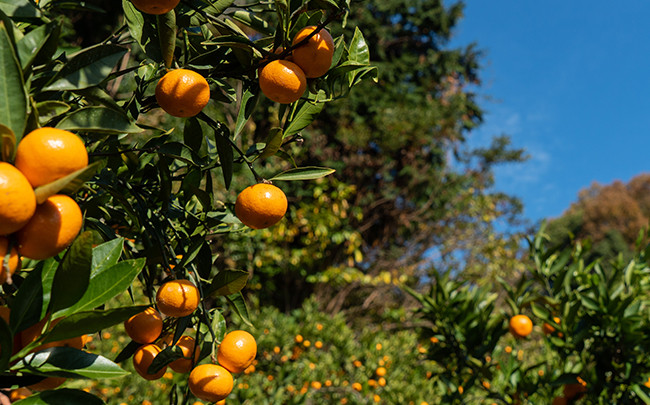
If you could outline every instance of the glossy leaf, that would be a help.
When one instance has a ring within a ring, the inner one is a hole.
[[[54,118],[59,116],[69,111],[71,107],[67,104],[61,101],[50,100],[36,103],[36,108],[38,112],[39,117],[39,121],[41,125],[45,125],[49,121]]]
[[[244,323],[250,326],[253,326],[249,319],[249,315],[247,307],[243,296],[241,292],[230,296],[226,296],[227,301],[230,305],[230,307],[241,319]]]
[[[41,15],[40,11],[28,0],[0,0],[0,10],[6,14],[11,17],[18,18],[39,18]]]
[[[83,378],[98,379],[122,377],[129,374],[113,362],[102,356],[94,354],[68,347],[54,347],[30,354],[11,368],[18,369],[25,368],[42,373],[53,373],[58,372],[63,374]]]
[[[212,281],[208,290],[207,295],[212,295],[223,296],[235,294],[242,290],[245,286],[249,277],[248,272],[240,270],[220,270]]]
[[[281,128],[272,128],[269,132],[264,149],[258,158],[261,159],[265,159],[269,157],[274,156],[278,151],[282,145],[283,137],[283,132]]]
[[[56,128],[72,131],[94,132],[98,133],[111,134],[139,133],[144,130],[139,127],[129,118],[125,114],[117,112],[115,109],[98,106],[92,106],[79,109],[68,115],[57,124]]]
[[[12,330],[16,333],[38,322],[41,318],[44,296],[42,277],[43,275],[43,265],[40,264],[32,270],[21,285],[11,305],[10,322]]]
[[[318,167],[302,167],[288,170],[278,174],[269,179],[269,180],[273,181],[278,180],[288,181],[311,180],[318,179],[329,175],[335,172],[334,169]]]
[[[309,101],[301,101],[299,109],[285,130],[284,135],[285,138],[291,135],[298,133],[312,123],[322,110],[325,104],[323,103],[313,103]]]
[[[124,238],[119,237],[99,245],[93,248],[92,255],[91,274],[91,278],[95,276],[95,275],[116,264],[121,256],[124,244]]]
[[[62,178],[55,181],[38,187],[34,190],[38,204],[40,204],[46,201],[50,196],[63,193],[72,194],[81,188],[85,182],[89,180],[93,177],[100,167],[105,163],[101,161],[97,161]]]
[[[27,98],[24,86],[22,71],[6,28],[3,24],[0,28],[0,99],[4,100],[2,108],[0,108],[0,123],[10,128],[15,135],[17,143],[21,139],[26,125],[27,115]]]
[[[156,16],[156,23],[158,31],[158,35],[160,43],[160,47],[165,67],[169,69],[172,67],[176,42],[176,35],[177,31],[175,10],[172,10],[164,14]]]
[[[234,131],[233,135],[233,139],[237,139],[254,110],[259,100],[259,93],[254,93],[249,89],[245,89],[242,94],[239,101],[239,108]]]
[[[55,274],[52,287],[50,307],[52,312],[67,308],[73,305],[86,293],[89,283],[90,275],[93,237],[91,231],[85,231],[77,237],[63,259]]]
[[[25,35],[16,44],[17,53],[24,71],[28,69],[39,56],[40,52],[45,48],[51,36],[58,36],[60,29],[58,22],[52,22],[36,28]]]

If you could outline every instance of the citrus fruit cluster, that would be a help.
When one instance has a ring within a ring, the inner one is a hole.
[[[0,256],[2,260],[0,268],[0,284],[5,283],[20,266],[20,256],[40,261],[55,256],[71,244],[81,229],[83,221],[82,212],[78,205],[71,197],[61,194],[51,195],[41,202],[37,202],[35,188],[49,184],[88,166],[88,155],[83,141],[73,133],[56,128],[44,127],[35,130],[26,135],[17,146],[14,164],[0,161]]]
[[[307,79],[321,77],[330,69],[334,52],[334,42],[330,33],[324,28],[318,29],[318,26],[309,26],[302,29],[297,33],[292,42],[292,51],[283,59],[276,59],[264,64],[259,71],[259,81],[260,89],[270,100],[283,104],[289,104],[300,99],[307,87]]]
[[[187,373],[191,371],[189,378],[189,386],[194,395],[203,400],[214,402],[224,399],[232,391],[234,382],[232,373],[241,373],[254,362],[257,351],[257,345],[254,337],[246,331],[236,330],[226,334],[219,346],[216,359],[219,364],[208,363],[199,365],[201,351],[194,338],[183,334],[175,344],[171,335],[160,336],[163,330],[163,316],[177,318],[191,315],[197,308],[200,302],[200,291],[190,280],[172,280],[163,284],[156,293],[156,305],[158,309],[151,307],[140,313],[133,316],[124,322],[125,329],[130,338],[141,345],[133,355],[133,365],[136,372],[146,380],[156,380],[164,375],[168,367],[178,373]],[[167,347],[173,345],[179,349],[183,356],[151,373],[149,370],[156,357]]]

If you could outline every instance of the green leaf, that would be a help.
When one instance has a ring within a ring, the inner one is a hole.
[[[302,167],[288,170],[278,174],[269,179],[269,180],[273,181],[278,180],[286,181],[309,180],[318,179],[334,173],[336,171],[334,169],[319,167]]]
[[[93,395],[82,390],[63,388],[64,389],[51,390],[42,392],[38,392],[25,399],[14,402],[14,404],[25,405],[104,405],[105,402]]]
[[[100,106],[92,106],[79,109],[66,116],[57,124],[56,128],[72,131],[92,132],[108,134],[141,133],[143,129],[134,124],[136,123],[124,114],[119,112],[114,109]]]
[[[241,270],[221,270],[216,274],[209,287],[207,295],[224,296],[235,294],[242,290],[246,284],[249,276],[248,272]]]
[[[122,377],[129,374],[129,373],[121,368],[116,364],[105,357],[68,347],[53,347],[45,350],[30,354],[13,366],[14,370],[25,368],[40,373],[57,373],[58,375],[93,379],[98,379]]]
[[[160,49],[160,43],[158,39],[158,33],[153,23],[154,19],[152,15],[145,19],[145,15],[137,10],[129,0],[122,0],[124,14],[129,30],[131,37],[135,39],[145,53],[150,59],[158,61],[162,59],[162,53]]]
[[[40,321],[42,312],[44,291],[42,278],[43,274],[43,262],[40,262],[28,275],[21,285],[11,305],[10,324],[14,333],[16,333]]]
[[[262,152],[258,157],[260,159],[264,159],[275,155],[282,145],[283,139],[283,132],[281,128],[272,128],[269,132],[266,142],[266,144]]]
[[[254,29],[256,31],[262,34],[269,36],[274,34],[273,27],[267,21],[262,19],[256,14],[247,10],[241,9],[235,9],[230,15],[234,20]]]
[[[212,317],[211,327],[216,340],[220,342],[222,341],[226,333],[227,327],[226,321],[222,313],[216,310]]]
[[[50,91],[77,90],[95,86],[103,82],[110,74],[120,59],[123,57],[127,50],[121,46],[102,44],[83,50],[71,58],[56,75],[52,83],[43,90]]]
[[[252,93],[250,89],[246,89],[243,93],[239,100],[239,108],[234,130],[233,139],[237,139],[254,110],[260,97],[259,92]]]
[[[14,132],[8,127],[0,123],[0,160],[7,162],[13,162],[16,145],[16,138]]]
[[[323,103],[314,103],[307,101],[302,101],[299,109],[285,130],[284,135],[285,138],[301,131],[313,122],[315,118],[322,110],[325,104]]]
[[[91,264],[93,236],[91,231],[85,231],[77,237],[68,251],[55,274],[52,287],[50,306],[52,312],[67,308],[75,304],[85,293],[89,284]]]
[[[138,350],[138,348],[142,346],[143,345],[134,341],[132,341],[127,344],[117,356],[114,361],[116,363],[120,363],[129,358]]]
[[[174,345],[173,346],[169,346],[156,355],[149,367],[148,366],[147,373],[150,374],[155,374],[162,369],[175,360],[179,359],[184,357],[181,349],[178,346]]]
[[[26,71],[33,63],[37,58],[42,50],[45,49],[51,36],[58,36],[60,29],[60,24],[57,22],[50,22],[50,23],[37,27],[28,33],[16,43],[16,48],[18,56],[21,62],[23,71]]]
[[[228,138],[229,134],[221,128],[215,128],[215,142],[217,147],[217,151],[222,170],[222,174],[224,179],[225,188],[229,189],[231,183],[233,172],[233,158],[234,156],[232,146]]]
[[[549,311],[545,308],[535,303],[531,303],[531,309],[534,315],[539,318],[545,320],[549,320],[551,316]]]
[[[252,327],[253,326],[249,319],[249,313],[242,294],[240,292],[235,295],[226,296],[226,298],[231,307],[234,312],[238,314],[243,322],[247,325]]]
[[[25,18],[40,18],[41,14],[39,10],[32,3],[27,0],[0,0],[0,10],[9,16],[20,19]]]
[[[349,61],[361,64],[368,65],[370,64],[370,55],[368,46],[361,32],[358,27],[356,27],[349,48],[349,52],[348,59]]]
[[[156,22],[160,44],[160,47],[164,63],[166,68],[171,68],[173,60],[176,42],[176,35],[177,31],[176,24],[176,15],[174,9],[164,14],[156,16]]]
[[[43,343],[53,342],[76,337],[86,334],[91,334],[121,323],[133,316],[143,311],[149,307],[148,305],[125,307],[115,309],[78,312],[64,318],[56,324],[43,340]]]
[[[52,119],[61,115],[69,111],[71,107],[67,104],[63,102],[59,101],[51,100],[36,103],[36,108],[38,112],[39,118],[39,124],[44,125]]]
[[[12,130],[16,138],[16,142],[19,142],[25,129],[27,117],[27,96],[24,87],[24,82],[21,68],[16,55],[7,30],[4,25],[0,25],[0,98],[2,106],[0,109],[0,123],[6,126]]]
[[[119,237],[99,245],[93,248],[91,270],[91,278],[111,266],[117,264],[123,250],[124,242],[124,238]]]
[[[88,311],[96,308],[104,304],[116,295],[125,291],[141,271],[145,264],[145,258],[139,258],[122,261],[114,265],[98,271],[90,280],[88,288],[82,298],[73,306],[61,312],[58,316],[60,316],[82,311]]]
[[[64,177],[47,184],[38,187],[34,190],[38,204],[45,202],[50,196],[63,193],[68,194],[73,194],[82,187],[84,183],[92,178],[101,166],[102,166],[106,163],[102,161],[97,161]]]

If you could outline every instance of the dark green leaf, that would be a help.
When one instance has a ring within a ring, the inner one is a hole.
[[[47,44],[49,39],[53,35],[58,35],[59,22],[51,22],[48,24],[42,25],[34,29],[28,33],[16,43],[16,50],[22,65],[23,71],[26,71],[28,67],[30,67],[41,51]]]
[[[40,204],[46,201],[50,196],[63,193],[72,194],[82,187],[84,183],[92,178],[101,166],[102,166],[106,163],[102,161],[97,161],[64,177],[52,182],[36,188],[34,192],[38,203]]]
[[[283,139],[283,132],[281,128],[273,128],[269,131],[269,135],[267,137],[266,144],[262,152],[258,158],[260,159],[264,159],[275,155],[282,145]]]
[[[114,109],[100,106],[93,106],[79,109],[68,115],[59,122],[56,127],[70,131],[78,131],[111,134],[139,133],[144,130],[137,126],[130,118]]]
[[[233,172],[233,150],[229,140],[228,139],[229,134],[225,132],[215,128],[215,141],[224,180],[225,188],[229,189],[231,183]]]
[[[0,370],[6,370],[10,359],[12,355],[13,343],[13,336],[8,324],[7,324],[3,318],[0,318]]]
[[[174,55],[176,40],[176,15],[174,9],[164,14],[156,16],[156,22],[160,44],[160,47],[164,63],[166,68],[171,69]]]
[[[255,93],[250,91],[248,88],[243,93],[239,101],[239,109],[236,121],[234,130],[233,139],[237,139],[255,108],[260,96],[258,92]]]
[[[62,101],[48,100],[36,104],[36,108],[38,112],[39,118],[39,123],[43,125],[50,121],[50,120],[63,114],[70,110],[70,106]]]
[[[158,354],[155,357],[151,364],[147,370],[147,374],[154,374],[162,369],[175,360],[183,357],[183,353],[179,347],[174,345],[175,346],[168,346]]]
[[[86,334],[91,334],[121,323],[130,318],[130,317],[143,311],[149,307],[148,305],[140,306],[124,307],[115,309],[78,312],[64,318],[56,324],[43,340],[43,343],[53,342],[76,337]]]
[[[240,270],[220,270],[211,282],[207,295],[214,295],[223,296],[235,294],[242,290],[246,284],[249,276],[248,272]]]
[[[249,326],[253,326],[249,319],[249,315],[247,307],[243,296],[241,292],[234,295],[226,296],[226,298],[232,310],[239,315],[242,321]]]
[[[134,341],[132,341],[127,344],[117,356],[114,361],[116,363],[120,363],[129,358],[138,350],[138,348],[142,346],[143,345]]]
[[[324,103],[314,103],[307,101],[302,101],[299,109],[285,130],[284,138],[299,132],[311,124],[322,110],[324,106]]]
[[[75,304],[85,293],[89,284],[92,256],[92,249],[93,237],[91,231],[85,231],[77,237],[68,251],[56,272],[52,287],[50,306],[52,312],[67,308]]]
[[[9,36],[4,25],[0,25],[0,97],[3,101],[2,109],[0,107],[0,123],[10,128],[16,136],[16,142],[19,142],[24,132],[27,118],[27,98],[24,86],[22,71]]]
[[[0,10],[9,16],[20,19],[25,18],[40,18],[41,14],[39,10],[30,2],[27,0],[0,0]]]
[[[41,261],[29,274],[20,287],[11,305],[10,322],[12,330],[16,333],[40,321],[42,312],[43,302],[43,284],[42,280],[43,272],[43,266]]]
[[[97,274],[111,266],[117,264],[122,252],[124,244],[124,238],[119,237],[99,245],[93,248],[91,270],[91,278]]]
[[[318,179],[334,173],[336,171],[334,169],[319,167],[302,167],[288,170],[278,174],[269,179],[270,181],[281,180],[286,181],[309,180]]]
[[[226,333],[227,326],[226,321],[224,317],[221,312],[215,311],[212,315],[212,320],[211,325],[212,331],[217,341],[222,341]]]
[[[98,379],[122,377],[129,374],[113,362],[104,357],[94,354],[68,347],[53,347],[45,350],[30,354],[16,364],[12,369],[18,369],[25,368],[42,373],[59,373],[64,376],[68,375],[83,378]]]

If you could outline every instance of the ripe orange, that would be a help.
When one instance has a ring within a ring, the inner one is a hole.
[[[221,366],[213,364],[203,364],[194,368],[190,374],[188,384],[191,392],[200,399],[210,402],[216,402],[224,399],[229,395],[233,388],[234,383],[233,378],[230,372]]]
[[[259,183],[248,187],[241,192],[236,199],[235,208],[235,214],[242,223],[254,229],[263,229],[272,226],[281,220],[286,212],[288,205],[286,196],[282,190],[271,184]]]
[[[62,251],[72,243],[81,229],[83,220],[82,212],[76,202],[71,198],[65,195],[52,195],[46,201],[38,206],[33,216],[25,226],[17,232],[18,244],[18,252],[23,256],[37,260],[43,260],[55,255]]]
[[[386,371],[387,372],[385,367],[378,367],[376,370],[376,375],[380,377],[382,377],[386,375]]]
[[[274,60],[264,66],[259,72],[259,83],[261,91],[271,100],[283,104],[289,104],[298,100],[303,94],[307,87],[307,83],[305,74],[301,68],[295,63],[285,60]]]
[[[45,127],[34,130],[27,135],[19,142],[16,150],[15,165],[25,176],[33,187],[44,185],[63,177],[87,166],[88,162],[88,155],[83,141],[76,135],[68,131],[55,128]]]
[[[8,276],[13,275],[16,270],[20,265],[20,261],[15,247],[12,247],[7,261],[6,257],[9,246],[9,240],[5,237],[0,237],[0,284],[4,284],[7,280]]]
[[[26,387],[29,389],[35,391],[45,391],[55,389],[61,385],[65,382],[66,378],[60,377],[48,377],[41,381],[32,385]]]
[[[307,78],[314,78],[322,76],[328,71],[331,65],[335,48],[333,39],[329,32],[323,28],[308,40],[305,44],[295,48],[292,52],[293,61],[303,70]],[[308,26],[299,31],[293,40],[292,45],[294,46],[303,40],[315,30],[318,26]]]
[[[193,283],[188,280],[179,279],[167,282],[162,285],[157,292],[156,301],[159,311],[166,316],[175,317],[183,317],[192,314],[197,307],[200,301],[200,294],[198,289]]]
[[[24,387],[23,387],[12,390],[10,393],[9,398],[10,399],[12,403],[21,399],[24,399],[32,395],[32,392],[28,389]]]
[[[178,359],[169,364],[169,367],[173,370],[178,373],[187,373],[192,369],[193,363],[197,363],[199,359],[200,353],[200,348],[197,348],[195,353],[195,341],[193,337],[187,336],[182,336],[176,344],[176,346],[180,347],[183,354],[184,358]],[[192,361],[192,357],[194,354],[194,361]]]
[[[147,345],[140,347],[133,356],[133,365],[136,372],[146,380],[155,380],[161,378],[164,374],[166,370],[166,366],[154,374],[148,374],[147,371],[154,359],[162,350],[157,345],[151,344],[147,344]]]
[[[133,316],[124,322],[125,329],[130,338],[134,341],[141,344],[146,344],[154,342],[159,337],[163,327],[162,317],[158,311],[152,307],[145,309],[144,311]]]
[[[180,0],[130,0],[136,8],[142,12],[149,14],[158,15],[164,14],[172,10],[179,4]]]
[[[155,89],[155,96],[158,103],[162,109],[172,116],[184,118],[194,116],[201,112],[208,102],[210,98],[210,88],[205,78],[198,73],[187,69],[176,69],[167,72],[159,81]]]
[[[0,235],[8,235],[20,229],[27,223],[34,213],[36,208],[36,198],[32,187],[28,180],[17,168],[6,162],[0,162]]]
[[[555,332],[555,328],[551,325],[550,324],[545,322],[542,327],[543,331],[546,335],[549,335]],[[558,317],[553,317],[554,322],[558,324],[560,323],[560,318]]]
[[[533,326],[531,319],[527,315],[518,315],[514,316],[510,319],[509,326],[510,332],[517,338],[523,338],[527,336],[532,332]]]
[[[255,338],[249,332],[241,330],[236,330],[230,332],[225,335],[218,349],[217,359],[218,363],[232,373],[240,373],[251,365],[257,353],[257,346]]]

